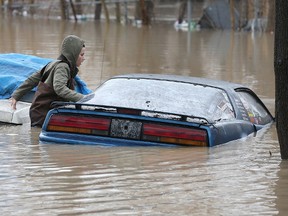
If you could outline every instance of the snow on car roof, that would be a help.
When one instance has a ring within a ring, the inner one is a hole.
[[[225,89],[216,87],[214,85],[200,84],[197,82],[187,82],[187,80],[179,76],[176,79],[168,76],[150,75],[144,74],[146,75],[127,75],[115,77],[108,80],[95,90],[93,97],[84,103],[103,105],[107,106],[122,107],[145,110],[156,111],[191,116],[197,116],[212,120],[223,119],[227,113],[220,108],[224,106],[229,108],[229,118],[234,118],[234,112]]]
[[[246,88],[246,87],[240,84],[230,82],[226,81],[213,79],[200,77],[195,77],[178,75],[158,74],[142,74],[138,73],[140,74],[132,74],[120,75],[112,77],[111,79],[123,78],[132,79],[147,79],[162,80],[178,82],[182,82],[194,84],[198,84],[211,86],[227,90],[229,88],[235,89],[238,88]]]

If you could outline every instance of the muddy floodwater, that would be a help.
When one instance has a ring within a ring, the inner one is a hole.
[[[274,124],[249,137],[212,148],[158,147],[114,147],[48,144],[39,143],[38,137],[41,130],[25,125],[16,126],[0,124],[0,215],[222,215],[288,215],[288,161],[281,161],[276,129]],[[275,94],[273,59],[274,35],[270,33],[217,31],[203,30],[190,32],[174,29],[173,24],[153,24],[149,27],[100,22],[82,21],[77,23],[52,20],[17,17],[1,17],[0,26],[0,53],[19,53],[35,55],[42,57],[57,58],[62,39],[69,34],[76,34],[86,41],[86,59],[80,68],[79,74],[92,90],[107,79],[115,75],[129,73],[155,73],[189,75],[219,79],[241,83],[253,89],[261,98],[273,114]]]

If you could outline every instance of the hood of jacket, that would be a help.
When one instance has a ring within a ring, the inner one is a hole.
[[[64,56],[69,63],[69,65],[71,69],[72,76],[75,77],[78,71],[76,64],[78,57],[84,45],[84,40],[83,40],[78,37],[74,35],[70,35],[66,37],[65,37],[62,43],[61,50],[61,55],[59,56]],[[60,58],[61,60],[61,57],[57,58],[59,59]]]

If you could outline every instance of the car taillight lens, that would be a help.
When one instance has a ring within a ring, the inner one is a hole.
[[[167,126],[163,125],[147,123],[143,125],[143,140],[158,142],[177,144],[186,145],[202,146],[206,146],[208,145],[207,140],[207,132],[204,130],[195,128],[188,128],[173,126]]]
[[[85,134],[106,135],[108,135],[111,119],[107,118],[96,117],[78,116],[62,115],[56,114],[58,115],[52,115],[48,123],[47,130],[47,131],[68,132],[78,133]]]

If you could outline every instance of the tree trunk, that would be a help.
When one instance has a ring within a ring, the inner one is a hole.
[[[142,21],[143,25],[147,25],[149,24],[149,20],[146,8],[145,1],[146,0],[140,0],[140,4],[141,12]]]
[[[234,0],[230,0],[230,15],[231,29],[234,30],[235,30],[235,17],[234,14],[235,16],[234,12],[234,8],[235,8],[234,4]]]
[[[81,0],[76,0],[76,5],[75,10],[77,15],[82,15],[83,13],[81,2]]]
[[[121,12],[120,3],[118,2],[114,4],[117,4],[114,6],[116,6],[115,10],[117,11],[115,11],[116,15],[116,20],[119,24],[121,21]]]
[[[29,11],[32,16],[36,13],[35,12],[34,2],[35,4],[34,0],[30,0],[31,7],[30,5]]]
[[[154,4],[152,0],[144,1],[146,0],[139,0],[136,5],[136,13],[135,18],[138,19],[139,19],[139,14],[141,14],[141,18],[143,26],[144,25],[148,25],[152,22],[151,21],[154,11]]]
[[[248,20],[248,0],[242,0],[239,5],[239,26],[242,30],[243,27],[247,26]]]
[[[96,4],[95,9],[94,19],[96,20],[100,20],[101,18],[102,4],[98,4],[100,3]],[[99,0],[95,0],[96,2]]]
[[[70,1],[70,5],[72,9],[73,15],[76,22],[77,22],[77,18],[76,11],[74,4],[72,0],[68,0]]]
[[[69,19],[69,14],[68,5],[66,1],[67,0],[61,0],[60,2],[61,14],[61,18],[64,20]]]
[[[276,87],[275,92],[275,108],[276,126],[280,148],[281,156],[282,159],[288,159],[288,122],[287,124],[288,117],[287,113],[288,113],[288,60],[288,30],[287,32],[288,26],[288,0],[277,0],[275,7],[276,11],[275,16],[275,27],[274,50],[274,60],[275,82]]]
[[[274,32],[275,28],[275,0],[269,0],[268,18],[266,31],[270,32]]]
[[[254,17],[254,0],[248,0],[248,20],[252,20]]]
[[[184,18],[187,11],[187,0],[181,0],[179,9],[178,22],[180,25],[184,20]]]
[[[105,16],[107,24],[108,23],[110,22],[109,14],[107,6],[105,2],[105,0],[101,0],[102,7],[104,8]]]

